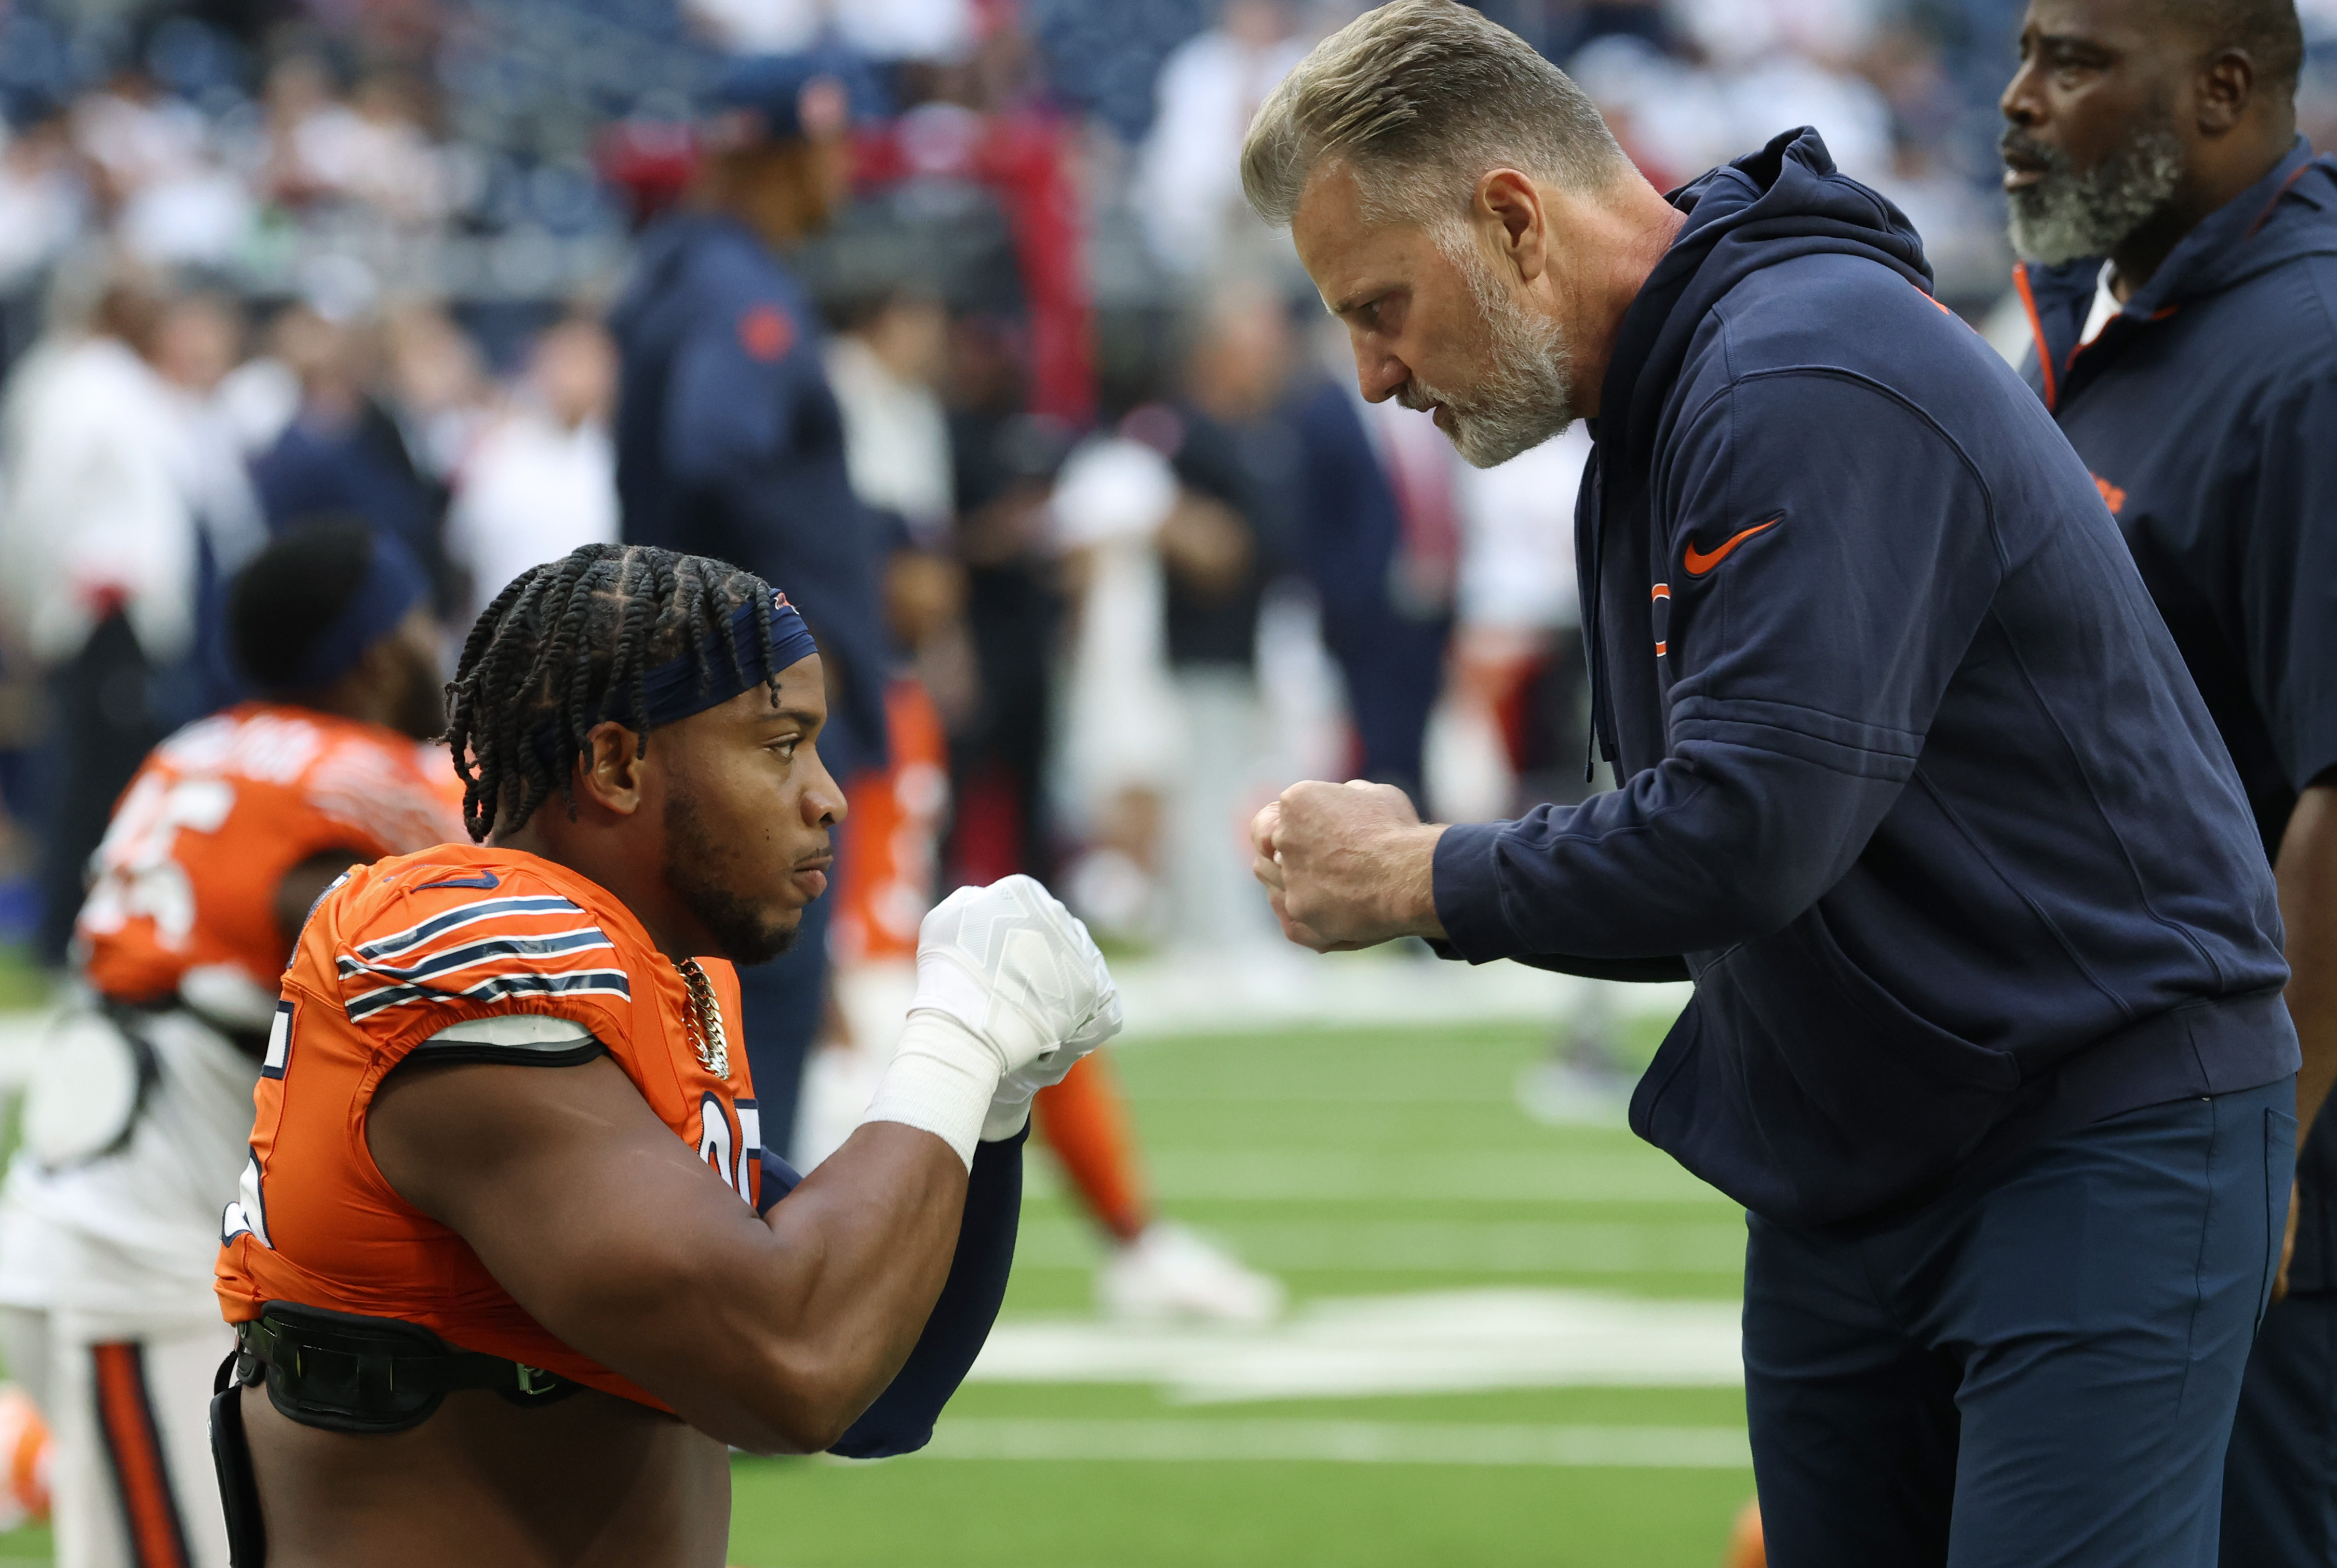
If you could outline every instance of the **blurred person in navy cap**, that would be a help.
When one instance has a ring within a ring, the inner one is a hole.
[[[699,133],[701,161],[681,205],[642,232],[633,280],[611,318],[621,362],[616,438],[623,539],[730,561],[783,587],[818,638],[829,677],[831,720],[821,745],[839,780],[885,760],[883,696],[887,654],[878,600],[877,541],[848,481],[843,423],[822,364],[816,311],[787,260],[806,238],[821,229],[846,196],[848,122],[865,78],[847,57],[768,55],[735,61],[718,83]],[[802,1061],[824,1017],[828,903],[807,908],[801,940],[772,963],[741,969],[748,1047],[766,1125],[781,1141],[791,1128]]]
[[[328,886],[352,866],[463,838],[454,772],[444,745],[425,744],[445,726],[427,576],[400,543],[352,517],[292,530],[255,556],[229,589],[226,640],[237,672],[255,696],[174,732],[146,755],[112,812],[73,930],[74,1000],[45,1030],[27,1072],[21,1142],[0,1194],[0,1349],[56,1434],[53,1490],[56,1562],[80,1568],[227,1568],[230,1555],[208,1440],[213,1375],[233,1343],[212,1288],[221,1213],[250,1157],[254,1093],[279,1008],[279,979],[302,920]]]

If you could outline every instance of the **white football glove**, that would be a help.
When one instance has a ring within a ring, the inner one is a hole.
[[[985,888],[961,888],[929,913],[921,925],[917,987],[899,1049],[863,1120],[892,1120],[924,1128],[948,1141],[970,1167],[976,1142],[1010,1137],[1022,1128],[1035,1091],[1060,1080],[1078,1059],[1119,1032],[1122,1021],[1118,995],[1103,959],[1083,925],[1034,880],[1015,874]]]

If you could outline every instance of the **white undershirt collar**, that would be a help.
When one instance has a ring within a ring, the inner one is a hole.
[[[2098,276],[2097,290],[2091,308],[2079,339],[2080,347],[2091,344],[2111,319],[2122,313],[2123,307],[2111,289],[2116,262],[2106,260]]]

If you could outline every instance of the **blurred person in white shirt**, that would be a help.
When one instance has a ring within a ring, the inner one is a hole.
[[[1178,274],[1194,277],[1224,261],[1229,237],[1266,235],[1241,198],[1237,170],[1240,144],[1259,103],[1307,52],[1289,0],[1226,0],[1218,24],[1188,40],[1168,56],[1156,83],[1157,114],[1141,152],[1136,191],[1145,232],[1157,258]]]
[[[564,555],[581,544],[615,541],[618,532],[615,462],[608,427],[615,394],[616,358],[606,331],[596,321],[577,316],[554,325],[534,344],[522,385],[507,409],[485,426],[461,470],[447,522],[448,554],[469,579],[469,602],[460,623],[468,626],[501,589],[527,568]]]
[[[1456,585],[1452,681],[1431,733],[1430,794],[1439,812],[1511,817],[1546,802],[1576,803],[1609,784],[1604,764],[1589,776],[1589,683],[1582,640],[1573,526],[1576,498],[1592,443],[1580,424],[1492,469],[1461,471],[1462,543]],[[1609,985],[1586,981],[1574,989],[1544,1057],[1521,1072],[1514,1088],[1522,1109],[1547,1124],[1621,1125],[1637,1072],[1618,1053],[1617,1010]],[[1474,766],[1456,765],[1455,752],[1469,754]]]
[[[104,287],[84,324],[63,325],[20,363],[0,404],[0,612],[47,674],[54,742],[51,809],[43,834],[43,921],[37,952],[45,963],[61,963],[82,891],[83,864],[103,835],[109,808],[166,722],[155,709],[154,675],[184,660],[196,643],[203,470],[183,388],[174,388],[153,362],[174,302],[150,278],[124,271]]]
[[[249,234],[257,211],[249,192],[217,154],[208,122],[190,103],[163,93],[140,73],[126,71],[103,90],[82,98],[72,111],[73,140],[94,173],[97,193],[112,219],[115,239],[130,253],[153,265],[220,263],[230,259]]]
[[[1880,0],[1672,0],[1674,19],[1695,46],[1705,66],[1677,72],[1679,90],[1657,102],[1641,96],[1626,102],[1634,124],[1683,129],[1691,120],[1706,120],[1703,127],[1673,151],[1667,173],[1682,181],[1692,180],[1742,148],[1803,123],[1817,127],[1842,171],[1870,184],[1889,176],[1892,163],[1890,111],[1883,96],[1855,67],[1880,34],[1885,9]],[[1590,86],[1594,97],[1608,101],[1602,86]]]
[[[266,89],[269,146],[262,177],[275,199],[297,209],[322,201],[353,200],[398,227],[425,228],[444,217],[448,208],[448,177],[443,160],[424,127],[415,83],[395,72],[370,73],[344,99],[330,66],[312,54],[294,54],[279,62],[270,72]]]
[[[162,395],[181,424],[181,436],[171,453],[173,472],[197,523],[193,586],[195,632],[191,654],[158,685],[159,722],[168,726],[200,716],[242,696],[240,682],[226,655],[224,625],[226,585],[231,578],[266,542],[268,535],[246,464],[235,414],[224,394],[225,381],[241,361],[248,324],[240,302],[223,293],[196,289],[168,302],[156,328],[150,361],[161,379]]]
[[[36,287],[42,271],[65,251],[82,229],[89,197],[75,167],[67,120],[61,114],[0,130],[0,300],[24,300]],[[0,339],[0,355],[18,346]]]
[[[958,62],[971,53],[980,31],[975,0],[683,0],[682,11],[721,48],[740,54],[803,53],[830,39],[870,59]]]
[[[1587,433],[1576,427],[1491,470],[1464,469],[1461,474],[1462,545],[1456,581],[1453,696],[1469,704],[1491,732],[1506,766],[1502,798],[1486,803],[1505,817],[1540,801],[1580,799],[1587,715],[1566,726],[1542,709],[1587,705],[1587,674],[1579,653],[1580,619],[1573,546],[1574,502],[1591,444]]]
[[[954,555],[955,474],[948,417],[938,392],[949,367],[951,322],[942,300],[914,287],[885,285],[846,305],[822,350],[828,380],[843,414],[847,472],[855,495],[885,520],[884,599],[890,632],[946,726],[965,720],[978,699],[973,654],[963,614],[966,589],[963,570]]]
[[[855,493],[865,503],[898,516],[921,548],[937,548],[947,537],[953,508],[952,457],[946,414],[935,389],[946,370],[949,344],[948,316],[940,300],[913,289],[887,289],[846,310],[836,333],[822,345],[828,378],[845,414],[847,470]]]

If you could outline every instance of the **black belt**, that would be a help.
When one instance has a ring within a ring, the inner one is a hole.
[[[240,1388],[264,1379],[271,1404],[279,1413],[304,1425],[351,1433],[385,1434],[406,1430],[428,1418],[452,1390],[492,1388],[512,1403],[529,1407],[554,1403],[582,1387],[563,1377],[505,1359],[450,1347],[423,1326],[397,1320],[339,1312],[293,1302],[273,1301],[264,1304],[259,1318],[236,1325],[239,1344],[230,1380]]]

